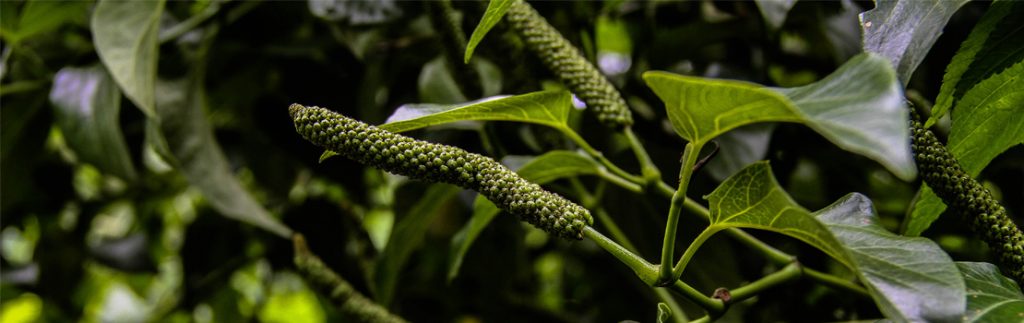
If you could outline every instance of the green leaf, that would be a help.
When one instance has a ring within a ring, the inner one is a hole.
[[[507,121],[512,121],[539,124],[556,128],[561,130],[568,129],[567,121],[571,106],[571,95],[565,91],[541,91],[526,94],[485,101],[425,115],[418,113],[402,113],[398,112],[390,117],[388,123],[378,126],[383,129],[394,132],[403,132],[422,128],[430,126],[466,120]]]
[[[450,73],[443,58],[440,56],[424,65],[418,79],[418,86],[419,98],[421,102],[437,103],[444,104],[451,104],[468,101],[467,99]]]
[[[931,239],[904,237],[891,233],[882,227],[870,200],[865,196],[858,193],[851,193],[829,206],[814,213],[819,221],[825,224],[842,245],[855,266],[854,271],[867,288],[880,310],[886,317],[900,321],[920,322],[959,321],[964,314],[965,302],[965,284],[951,258]]]
[[[970,0],[963,0],[923,1],[917,0],[876,0],[873,8],[860,14],[860,27],[863,32],[864,51],[875,52],[887,57],[896,69],[896,74],[905,85],[926,56],[954,12]]]
[[[91,23],[93,39],[98,55],[126,96],[149,117],[155,117],[155,87],[158,56],[158,40],[159,22],[164,6],[164,1],[134,1],[100,0],[93,12]]]
[[[973,86],[1017,62],[1024,60],[1024,28],[1019,28],[1019,21],[1012,18],[1024,15],[1024,3],[1017,1],[995,1],[971,32],[947,67],[940,90],[931,114],[924,127],[929,128],[951,108]]]
[[[524,178],[534,183],[543,184],[562,178],[585,175],[597,175],[607,171],[606,169],[589,158],[578,153],[566,151],[551,151],[531,160],[518,169],[517,173]],[[495,205],[485,198],[478,195],[474,203],[474,209],[472,217],[454,237],[450,248],[448,280],[452,280],[457,276],[463,260],[470,247],[479,235],[500,211]]]
[[[678,75],[662,72],[648,72],[643,75],[646,82],[666,105],[667,113],[673,127],[681,137],[701,145],[728,131],[744,125],[762,122],[795,122],[807,125],[838,146],[852,152],[867,156],[877,161],[901,178],[907,180],[913,179],[916,173],[909,145],[908,114],[903,102],[901,89],[889,64],[881,57],[871,54],[862,54],[853,58],[827,77],[817,82],[801,87],[786,89],[774,89],[747,82],[710,79]]]
[[[775,124],[752,124],[732,130],[715,139],[719,146],[719,150],[716,156],[708,162],[705,166],[709,174],[718,181],[722,181],[749,165],[764,158],[768,151],[771,137],[775,128]]]
[[[413,251],[422,244],[424,237],[432,222],[450,199],[462,190],[454,185],[433,185],[421,199],[410,209],[410,213],[399,220],[389,239],[385,249],[380,256],[379,261],[375,269],[375,281],[377,285],[376,292],[378,302],[385,304],[390,304],[393,297],[395,287],[398,283],[400,270],[406,262]]]
[[[812,214],[795,203],[780,187],[772,174],[767,162],[759,162],[748,167],[728,179],[707,197],[711,214],[711,224],[706,230],[713,232],[735,227],[767,230],[783,234],[805,242],[824,252],[854,272],[865,285],[881,311],[886,317],[900,321],[936,321],[957,319],[963,315],[964,285],[951,259],[933,241],[923,238],[907,238],[890,233],[880,226],[870,201],[862,195],[854,193],[846,196],[832,205]]]
[[[950,152],[958,161],[965,172],[975,178],[997,156],[1011,147],[1024,143],[1024,115],[1020,107],[1024,106],[1024,60],[1003,71],[979,83],[966,93],[953,110],[953,121],[947,147]],[[914,209],[907,220],[906,235],[918,235],[930,226],[945,208],[940,199],[929,189],[923,188]]]
[[[485,36],[496,24],[500,22],[504,15],[514,2],[520,0],[491,0],[481,20],[473,32],[467,44],[466,51],[464,57],[464,62],[469,62],[476,48]]]
[[[84,1],[78,2],[68,2],[33,0],[26,3],[15,21],[18,23],[16,28],[6,30],[2,33],[5,38],[12,43],[16,43],[36,35],[54,30],[66,23],[72,21],[80,21],[85,22],[89,3]],[[4,10],[9,9],[5,7]]]
[[[941,34],[950,17],[969,0],[876,0],[876,7],[859,15],[863,34],[863,47],[866,52],[878,53],[889,59],[903,85],[907,84],[914,71],[926,56],[932,46]]]
[[[999,270],[994,264],[974,262],[956,262],[966,284],[967,291],[966,298],[966,311],[962,322],[1007,322],[1020,321],[1024,311],[1024,294],[1014,281],[1001,275]]]
[[[861,54],[851,59],[834,72],[817,82],[801,87],[775,90],[786,95],[805,117],[805,124],[843,149],[866,156],[877,161],[903,180],[913,180],[917,173],[910,146],[909,113],[904,103],[903,92],[891,68],[883,58],[869,54]]]
[[[231,171],[231,166],[215,139],[213,130],[205,114],[205,97],[199,77],[194,75],[185,80],[173,81],[162,81],[157,83],[160,95],[156,97],[160,131],[169,151],[172,155],[177,168],[182,171],[188,181],[199,190],[214,209],[227,217],[256,226],[284,238],[289,238],[293,231],[278,221],[249,194]],[[156,141],[161,138],[149,138]],[[161,143],[152,143],[158,147]]]
[[[120,127],[119,118],[121,95],[116,85],[101,65],[83,68],[69,67],[62,68],[54,77],[53,86],[49,97],[55,109],[55,115],[68,146],[75,151],[80,160],[93,165],[104,172],[130,182],[136,179],[136,173]]]
[[[768,26],[775,30],[779,29],[783,25],[790,10],[796,2],[796,0],[757,0],[755,3]]]
[[[730,177],[711,193],[705,197],[709,202],[711,224],[707,230],[717,231],[733,227],[751,228],[776,232],[801,240],[821,250],[833,258],[850,268],[854,266],[852,261],[847,257],[839,242],[822,223],[818,221],[806,210],[797,204],[779,185],[772,174],[768,162],[762,161],[753,164]]]

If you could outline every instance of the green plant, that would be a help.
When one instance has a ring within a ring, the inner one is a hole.
[[[1023,310],[1020,230],[1024,87],[1024,2],[910,1],[606,1],[552,2],[512,0],[466,1],[79,1],[0,0],[0,316],[6,321],[330,322],[335,321],[724,321],[1018,321]]]

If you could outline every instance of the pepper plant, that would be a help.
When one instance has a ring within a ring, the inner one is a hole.
[[[127,321],[554,321],[821,321],[852,320],[1006,322],[1024,317],[1024,234],[1019,230],[1024,119],[1024,33],[1018,25],[1024,11],[1022,2],[913,1],[877,0],[873,3],[792,1],[714,2],[529,2],[521,0],[401,2],[311,0],[303,3],[221,1],[55,2],[4,0],[2,8],[3,270],[0,316],[35,321],[100,320]]]

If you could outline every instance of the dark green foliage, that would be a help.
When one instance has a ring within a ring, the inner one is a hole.
[[[562,80],[570,90],[592,110],[603,124],[615,128],[632,126],[633,122],[632,115],[618,90],[589,62],[581,54],[578,49],[571,44],[533,8],[524,1],[516,1],[508,11],[505,17],[512,27],[523,39],[529,48],[537,54],[548,68]]]
[[[320,107],[310,107],[294,104],[288,108],[297,132],[313,143],[359,162],[396,174],[429,181],[449,183],[477,191],[503,209],[517,215],[522,219],[547,232],[569,239],[583,239],[583,227],[593,224],[592,217],[586,209],[556,194],[543,190],[539,185],[529,182],[491,158],[449,146],[421,141],[384,130]]]
[[[302,235],[297,234],[293,236],[294,254],[294,263],[309,284],[330,298],[332,302],[336,303],[340,311],[361,322],[406,322],[405,320],[392,314],[376,303],[359,293],[353,286],[324,264],[322,260],[310,251]]]
[[[463,63],[463,54],[466,50],[466,37],[450,1],[431,1],[425,2],[433,26],[439,37],[444,50],[445,62],[464,94],[468,98],[476,98],[482,96],[482,90],[479,75],[472,65]]]
[[[990,192],[963,170],[957,161],[931,131],[923,128],[915,111],[911,117],[912,147],[920,171],[926,183],[955,212],[968,222],[971,230],[984,241],[997,253],[1005,271],[1019,283],[1024,284],[1024,234],[1011,219],[1001,204],[993,198]]]

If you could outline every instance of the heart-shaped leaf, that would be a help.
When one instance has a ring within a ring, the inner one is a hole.
[[[84,68],[66,67],[60,70],[54,77],[53,86],[49,96],[54,106],[56,118],[66,141],[81,160],[95,166],[101,170],[127,181],[135,181],[136,173],[120,127],[119,118],[121,94],[117,86],[102,66],[93,66]]]
[[[863,46],[865,51],[878,53],[890,60],[903,84],[907,84],[914,71],[923,60],[932,46],[941,34],[949,18],[969,0],[876,0],[876,7],[859,15],[863,32]]]
[[[713,232],[734,227],[761,229],[780,233],[803,241],[821,250],[853,271],[867,288],[885,317],[902,321],[934,321],[955,320],[963,315],[964,284],[950,258],[930,239],[902,237],[887,231],[880,226],[870,201],[864,196],[856,193],[848,195],[832,205],[812,214],[795,203],[779,186],[766,162],[758,162],[746,168],[724,182],[713,192],[707,196],[711,213],[711,225],[706,229]]]
[[[584,175],[596,175],[607,170],[589,158],[574,152],[564,151],[552,151],[531,160],[518,169],[517,173],[524,178],[534,183],[544,184],[561,178]],[[477,196],[474,202],[474,210],[471,218],[453,238],[450,250],[448,280],[450,281],[456,277],[466,253],[479,235],[500,211],[493,203],[481,196]]]
[[[647,83],[666,105],[667,113],[673,127],[680,136],[700,146],[728,131],[744,125],[763,122],[795,122],[807,125],[841,148],[873,158],[902,179],[911,180],[917,175],[911,154],[909,142],[908,118],[901,89],[889,64],[884,58],[873,54],[861,54],[851,59],[826,78],[806,86],[787,89],[774,89],[747,82],[711,79],[678,75],[662,72],[648,72],[643,75]]]
[[[966,311],[962,322],[1005,322],[1020,321],[1024,311],[1024,294],[1014,281],[1001,275],[999,270],[994,264],[973,262],[956,262],[966,284],[967,291],[966,296]]]
[[[98,55],[126,96],[149,117],[155,117],[155,89],[157,65],[159,52],[157,46],[158,42],[159,22],[164,6],[164,0],[140,1],[100,0],[94,9],[91,21],[93,40]]]

